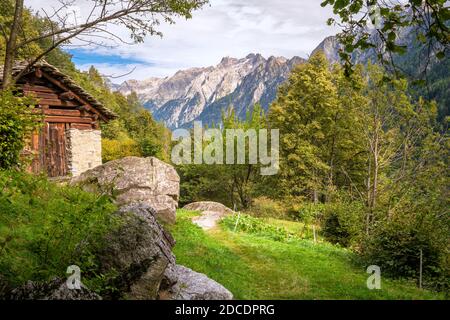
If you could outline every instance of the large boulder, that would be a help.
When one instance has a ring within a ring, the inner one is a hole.
[[[147,158],[131,157],[127,157],[122,159],[112,161],[85,172],[79,176],[72,179],[71,184],[77,184],[87,191],[92,192],[101,192],[111,195],[119,206],[139,202],[143,202],[153,207],[157,211],[158,218],[167,223],[174,223],[176,219],[176,210],[178,206],[180,179],[175,169],[171,166],[153,157]]]
[[[198,202],[190,203],[182,208],[187,210],[194,211],[198,211],[202,212],[207,211],[212,212],[216,212],[222,215],[232,214],[235,212],[234,211],[222,204],[217,202],[205,201],[201,201],[203,202]]]
[[[180,265],[171,264],[166,270],[164,275],[164,279],[161,285],[161,289],[159,295],[159,299],[164,300],[232,300],[233,296],[231,292],[215,281],[202,274]]]
[[[171,235],[157,222],[155,209],[144,203],[135,203],[121,208],[119,213],[122,217],[122,223],[118,229],[108,235],[105,247],[97,255],[102,273],[107,274],[113,270],[117,275],[111,283],[120,292],[120,296],[106,298],[124,298],[138,300],[145,300],[156,299],[166,268],[171,264],[175,263],[175,258],[171,250],[175,243]]]
[[[23,285],[11,291],[7,296],[7,300],[101,300],[101,297],[97,294],[91,291],[82,284],[80,289],[69,289],[64,279],[56,278],[48,282],[38,282],[28,281]]]

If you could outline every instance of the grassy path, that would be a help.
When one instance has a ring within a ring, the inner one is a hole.
[[[366,288],[367,275],[363,266],[358,267],[354,260],[356,255],[347,250],[324,243],[315,245],[309,241],[279,242],[253,235],[242,233],[235,233],[219,228],[206,232],[191,223],[191,218],[196,214],[180,210],[178,214],[178,223],[170,229],[178,243],[174,250],[178,263],[205,274],[227,287],[234,294],[236,299],[430,299],[443,297],[434,293],[416,288],[413,283],[382,279],[382,289],[371,291]]]

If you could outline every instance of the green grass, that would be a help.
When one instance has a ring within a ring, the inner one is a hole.
[[[236,299],[394,299],[443,299],[443,295],[416,288],[412,282],[391,280],[382,277],[382,290],[368,290],[366,286],[367,275],[364,266],[359,266],[356,262],[357,257],[351,251],[325,243],[316,244],[308,240],[296,240],[284,242],[275,241],[265,237],[240,232],[236,233],[221,226],[207,233],[193,224],[190,219],[199,213],[179,210],[176,225],[170,228],[177,242],[174,250],[178,263],[205,274],[222,284],[232,292]],[[264,221],[279,226],[287,223],[272,219]],[[291,230],[299,230],[301,226],[296,226],[294,221],[286,225]]]
[[[308,239],[313,239],[313,229],[312,225],[305,226],[305,224],[301,222],[297,222],[285,220],[281,220],[273,218],[263,218],[262,220],[267,223],[274,225],[274,226],[283,228],[287,231],[299,237],[302,237]],[[323,239],[317,233],[317,240],[322,241]],[[316,232],[320,232],[320,227],[316,226]]]

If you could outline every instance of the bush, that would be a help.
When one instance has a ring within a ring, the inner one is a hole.
[[[10,287],[18,286],[28,280],[39,281],[46,281],[55,277],[65,277],[67,266],[76,265],[81,268],[83,282],[87,283],[88,279],[98,277],[95,253],[103,244],[103,239],[107,232],[119,225],[119,219],[112,214],[117,209],[107,197],[85,192],[76,187],[60,186],[47,180],[43,177],[37,177],[22,173],[10,171],[0,171],[0,274]]]
[[[253,216],[257,217],[261,217],[284,218],[288,218],[288,211],[284,204],[279,201],[275,200],[265,197],[261,197],[254,199],[254,200],[251,206],[247,211],[247,213]]]
[[[138,144],[140,149],[140,153],[141,153],[143,157],[157,157],[161,158],[162,146],[163,145],[158,145],[153,139],[149,137],[146,137],[138,141]]]
[[[262,220],[245,214],[241,214],[238,219],[238,215],[234,215],[225,217],[222,221],[222,225],[226,228],[230,230],[234,230],[268,238],[277,241],[284,242],[293,239],[300,239],[282,227],[278,227],[265,222]]]
[[[141,156],[140,148],[136,141],[130,138],[125,137],[116,140],[102,139],[102,158],[103,162],[106,162],[130,156]]]
[[[322,234],[326,240],[334,244],[339,244],[343,246],[348,246],[350,242],[351,235],[346,229],[340,222],[339,217],[336,213],[332,212],[328,214],[324,220],[322,230]]]
[[[362,235],[364,231],[364,223],[365,209],[364,204],[356,201],[352,202],[338,201],[339,202],[327,204],[327,205],[323,207],[323,214],[320,221],[321,221],[322,236],[328,241],[334,244],[339,244],[346,247],[359,246]]]
[[[322,219],[326,207],[327,206],[323,204],[303,203],[293,208],[291,213],[295,218],[296,220],[304,222],[306,224],[316,223]]]
[[[405,215],[379,223],[370,235],[363,242],[362,252],[364,257],[368,264],[379,265],[384,272],[393,277],[404,277],[414,279],[418,281],[419,277],[420,259],[420,250],[422,250],[423,278],[424,285],[431,288],[439,290],[448,291],[450,287],[450,276],[448,248],[448,232],[446,236],[439,236],[446,231],[442,227],[447,223],[444,221],[432,221],[423,216],[418,219],[410,215]]]
[[[302,199],[290,197],[286,197],[282,199],[274,199],[263,196],[255,198],[250,208],[245,212],[251,215],[256,217],[267,218],[271,218],[294,221],[305,221],[305,214],[309,207],[315,206],[311,204],[303,204]]]
[[[33,104],[33,100],[29,98],[16,96],[11,91],[3,90],[0,93],[0,169],[6,169],[20,166],[20,153],[24,148],[27,138],[29,138],[33,130],[37,129],[40,117],[33,113],[33,107],[29,107]]]

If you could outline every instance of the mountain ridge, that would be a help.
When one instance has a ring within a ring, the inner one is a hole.
[[[287,79],[290,72],[295,65],[307,61],[297,56],[290,58],[272,56],[266,59],[260,54],[251,53],[244,58],[225,57],[215,66],[190,68],[176,72],[173,76],[161,78],[153,77],[141,81],[135,80],[128,80],[119,85],[111,85],[112,89],[127,95],[134,91],[143,105],[150,110],[157,121],[162,121],[170,128],[189,127],[193,121],[198,120],[208,124],[220,122],[222,110],[232,105],[240,117],[244,117],[248,108],[259,102],[266,111],[271,103],[275,98],[278,86]]]
[[[295,66],[308,60],[297,56],[290,58],[272,56],[266,59],[260,54],[252,53],[241,59],[226,56],[215,66],[192,68],[178,71],[171,77],[159,78],[155,77],[140,81],[134,80],[126,81],[120,85],[111,84],[111,88],[125,94],[136,92],[142,104],[151,111],[155,119],[162,122],[171,129],[182,127],[190,127],[193,121],[198,120],[207,125],[220,122],[222,112],[232,105],[236,113],[240,118],[244,118],[248,109],[259,102],[266,112],[275,99],[279,85],[287,80],[290,72]],[[448,76],[442,75],[440,69],[446,67],[449,63],[447,58],[443,61],[433,63],[429,69],[431,82],[427,93],[423,88],[417,88],[417,92],[430,100],[439,99],[439,118],[444,119],[449,113],[448,109],[449,93],[444,87],[449,81]],[[399,42],[409,47],[407,54],[403,56],[394,56],[396,62],[406,69],[413,69],[418,65],[423,64],[420,46],[415,39],[415,33],[413,29],[399,33]],[[330,63],[340,63],[339,49],[343,49],[336,36],[328,36],[312,51],[312,55],[322,50]],[[363,51],[357,50],[351,56],[352,62],[366,64],[370,61],[377,62],[377,53],[375,49]],[[372,34],[376,43],[376,33]]]

